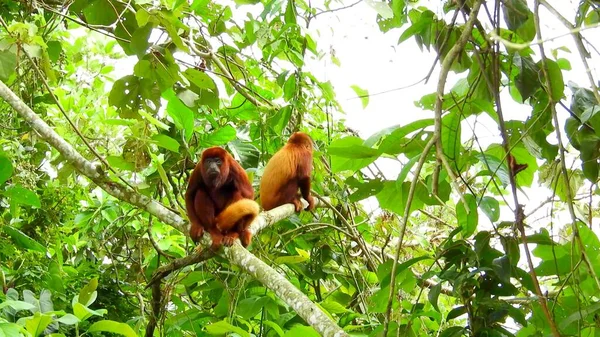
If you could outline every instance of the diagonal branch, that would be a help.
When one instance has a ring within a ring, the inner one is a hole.
[[[85,159],[67,142],[33,111],[0,80],[0,97],[4,99],[46,141],[55,148],[82,174],[86,176],[108,193],[118,199],[128,202],[145,210],[182,232],[186,233],[187,224],[181,217],[154,200],[141,195],[132,189],[121,185],[113,181],[102,172],[99,166]],[[274,292],[300,315],[310,325],[323,336],[343,337],[348,336],[333,320],[305,295],[286,279],[269,266],[241,247],[238,240],[234,246],[225,250],[226,256],[244,271],[253,276]],[[250,231],[255,233],[268,226],[293,213],[295,207],[291,204],[286,204],[263,214],[253,222]],[[208,259],[213,253],[205,249],[204,252],[178,260],[181,264]],[[202,247],[208,247],[211,241],[208,234],[202,238]],[[153,293],[157,293],[161,284],[154,284]],[[309,205],[303,200],[304,206]]]

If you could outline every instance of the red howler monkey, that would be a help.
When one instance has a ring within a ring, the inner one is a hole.
[[[307,210],[312,210],[314,207],[314,200],[310,193],[313,152],[313,145],[312,140],[307,134],[300,132],[295,132],[289,139],[286,145],[281,149],[270,159],[265,168],[260,185],[260,195],[262,206],[266,211],[287,203],[294,203],[296,212],[302,211],[302,205],[298,192],[299,187],[303,198],[309,203]]]
[[[247,229],[259,212],[259,205],[253,200],[254,194],[252,186],[245,171],[235,159],[225,150],[219,147],[213,147],[204,151],[200,161],[194,169],[190,177],[185,197],[187,214],[191,223],[190,236],[194,242],[198,242],[206,229],[210,233],[213,243],[212,248],[217,249],[220,245],[231,246],[235,239],[239,237],[242,244],[245,248],[250,244],[251,234]]]

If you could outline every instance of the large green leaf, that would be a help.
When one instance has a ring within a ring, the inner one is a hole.
[[[12,204],[21,205],[26,205],[31,206],[36,208],[40,208],[41,204],[39,198],[36,193],[25,188],[20,185],[16,185],[7,189],[3,194],[10,199]]]
[[[13,171],[13,168],[12,163],[9,158],[6,157],[2,155],[0,155],[0,185],[4,184],[12,175]]]
[[[551,90],[550,94],[552,98],[555,102],[559,101],[563,98],[564,94],[564,82],[561,69],[555,61],[546,58],[546,63],[549,80],[551,86]],[[538,68],[542,64],[538,61]]]
[[[332,142],[326,151],[332,156],[332,170],[335,172],[340,172],[346,170],[356,171],[370,164],[379,157],[379,152],[375,149],[363,145],[363,140],[357,137],[352,136],[336,140]]]
[[[206,329],[209,334],[218,335],[224,335],[232,332],[237,334],[243,337],[250,337],[250,334],[246,331],[229,323],[225,321],[220,321],[206,326]]]
[[[137,335],[133,329],[127,324],[114,321],[110,320],[103,320],[94,323],[88,328],[87,332],[107,332],[128,337],[137,337]]]
[[[461,200],[457,201],[456,208],[456,215],[458,222],[459,226],[461,226],[461,231],[464,238],[469,238],[476,231],[478,223],[478,218],[477,205],[476,198],[471,194],[464,194],[464,199],[467,205]]]
[[[0,50],[0,80],[5,81],[9,79],[9,78],[15,71],[17,63],[17,57],[14,50],[10,49],[6,50]]]
[[[168,90],[167,92],[163,93],[163,97],[169,101],[167,105],[167,113],[172,117],[177,128],[183,131],[185,136],[186,141],[189,141],[192,137],[194,125],[194,115],[190,108],[187,107],[175,94],[172,90]]]
[[[217,88],[216,84],[212,78],[207,74],[198,70],[191,68],[187,68],[183,73],[186,78],[192,83],[201,89],[206,89],[217,93]]]
[[[97,25],[110,26],[117,21],[118,16],[117,3],[110,0],[92,0],[88,4],[83,11],[86,19],[87,23],[93,25]],[[118,6],[118,7],[122,9],[122,6]]]
[[[25,318],[25,329],[34,336],[38,336],[43,333],[43,332],[48,326],[52,321],[52,315],[43,314],[39,312],[37,312],[32,316]]]
[[[9,225],[4,225],[0,228],[2,228],[5,233],[11,236],[15,243],[17,247],[28,249],[44,253],[48,250],[41,244],[36,241],[19,230]]]
[[[442,118],[441,140],[443,152],[449,159],[454,160],[458,159],[460,151],[461,137],[461,116],[459,113],[451,112]]]

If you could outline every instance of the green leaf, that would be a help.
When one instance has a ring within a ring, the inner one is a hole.
[[[519,70],[519,74],[515,76],[515,85],[519,91],[523,101],[527,100],[530,97],[541,87],[541,83],[539,81],[539,73],[540,69],[529,55],[523,56],[517,53],[514,58],[515,65]]]
[[[87,24],[94,25],[111,26],[118,19],[117,14],[121,11],[116,8],[116,3],[112,3],[108,0],[93,0],[87,5],[83,11]]]
[[[410,171],[414,165],[415,164],[419,161],[420,157],[421,156],[416,156],[412,158],[406,163],[406,164],[402,166],[402,169],[399,174],[396,180],[396,181],[399,187],[400,186],[405,182],[406,178],[410,172]]]
[[[389,286],[387,287],[382,287],[378,290],[373,293],[369,299],[369,311],[378,313],[382,313],[386,311],[386,305],[390,296],[390,290]]]
[[[201,89],[205,89],[209,90],[213,92],[217,92],[217,88],[216,84],[212,78],[207,74],[198,70],[192,68],[188,68],[183,73],[186,78],[192,83]]]
[[[459,157],[461,138],[461,117],[459,113],[451,112],[442,118],[442,123],[441,136],[442,146],[444,154],[451,160],[455,160]]]
[[[19,185],[15,185],[7,189],[4,193],[4,195],[11,199],[11,203],[19,205],[26,205],[31,206],[36,208],[40,208],[41,204],[38,196],[33,192]]]
[[[448,314],[446,320],[449,321],[462,315],[467,313],[466,307],[464,306],[460,306],[453,308]]]
[[[377,199],[381,207],[396,213],[399,215],[403,215],[408,199],[408,195],[411,182],[405,182],[401,185],[396,181],[386,181],[384,184],[384,188],[376,196]],[[423,202],[420,198],[416,197],[421,192],[417,192],[420,189],[424,189],[423,185],[417,185],[417,191],[415,192],[415,198],[413,198],[410,209],[411,212],[422,207],[423,207]]]
[[[315,331],[313,327],[296,324],[291,329],[286,332],[284,336],[287,337],[320,337],[320,334]]]
[[[276,323],[272,321],[263,321],[264,325],[269,327],[273,330],[271,331],[275,331],[279,337],[283,337],[284,336],[284,332],[282,328]]]
[[[295,5],[293,0],[288,0],[287,3],[285,12],[284,17],[286,25],[287,24],[296,24],[296,11]]]
[[[546,64],[548,72],[549,80],[551,87],[551,91],[550,95],[553,101],[559,101],[563,98],[564,94],[564,82],[561,69],[557,63],[553,60],[547,59]],[[539,61],[537,66],[540,66]]]
[[[135,164],[127,161],[123,157],[119,156],[108,156],[107,159],[108,163],[114,168],[125,171],[135,171]]]
[[[374,134],[364,141],[364,145],[371,147],[381,140],[381,144],[379,147],[381,152],[385,153],[394,154],[387,151],[386,149],[394,145],[392,144],[398,143],[407,135],[415,131],[423,129],[434,124],[434,119],[421,119],[405,125],[397,125],[381,130]]]
[[[406,3],[405,0],[393,0],[389,3],[391,3],[391,8],[393,12],[393,17],[387,19],[377,20],[380,29],[384,34],[394,28],[400,28],[406,21],[406,15],[405,11],[406,7]]]
[[[500,214],[500,208],[498,200],[496,198],[488,196],[484,196],[481,201],[479,205],[479,207],[490,220],[491,222],[495,222],[498,221]]]
[[[130,46],[132,51],[140,58],[145,54],[149,46],[148,40],[152,31],[153,27],[153,23],[149,23],[135,30],[132,35],[131,40]]]
[[[168,99],[167,109],[167,113],[172,117],[175,124],[177,128],[184,131],[186,141],[190,140],[193,133],[194,123],[194,114],[190,108],[189,108],[177,97],[172,89],[170,89],[163,93],[163,98]]]
[[[523,146],[519,145],[511,149],[511,153],[517,163],[522,165],[526,163],[527,168],[519,172],[516,176],[516,181],[519,186],[523,186],[530,187],[533,182],[534,176],[538,170],[538,166],[536,158],[532,155]]]
[[[442,286],[441,282],[439,283],[429,289],[428,298],[429,301],[432,305],[436,311],[440,312],[438,305],[438,299],[441,292],[441,288]]]
[[[362,103],[363,109],[366,108],[369,102],[369,95],[368,90],[360,88],[360,87],[356,85],[352,85],[351,87],[354,91],[356,94],[358,98],[360,98]]]
[[[43,332],[48,326],[52,321],[52,316],[50,315],[42,314],[38,311],[32,316],[25,318],[25,329],[34,336],[38,336],[43,333]]]
[[[501,162],[498,158],[492,155],[478,153],[474,156],[490,171],[483,171],[478,174],[482,175],[486,174],[492,176],[497,176],[505,187],[510,183],[509,173],[506,163]]]
[[[523,0],[508,0],[502,3],[502,8],[505,22],[510,30],[515,31],[524,24],[527,20],[531,12],[527,6],[527,3]]]
[[[389,19],[393,17],[394,13],[390,7],[387,2],[378,1],[370,0],[366,0],[367,5],[368,5],[376,11],[378,15],[379,15],[384,19]]]
[[[15,323],[0,323],[0,336],[5,337],[19,336],[23,336],[25,332],[23,328],[19,325]],[[21,334],[21,331],[23,331],[23,334]],[[2,63],[0,60],[0,64]]]
[[[504,255],[501,257],[493,259],[492,263],[493,269],[500,280],[501,280],[506,283],[510,283],[511,269],[510,260],[508,256]]]
[[[332,142],[328,149],[328,153],[333,156],[337,156],[345,158],[360,159],[371,158],[375,159],[379,156],[379,152],[375,149],[362,145],[362,139],[357,137],[349,136]]]
[[[560,58],[556,60],[557,63],[560,68],[560,69],[570,71],[568,70],[572,70],[572,68],[571,64],[569,60],[564,58]]]
[[[265,296],[266,297],[253,297],[244,299],[240,301],[237,305],[236,309],[236,313],[245,319],[250,319],[254,317],[260,313],[265,305],[271,300],[270,298]]]
[[[398,45],[399,44],[416,34],[420,33],[426,30],[431,28],[434,18],[434,13],[429,10],[420,13],[418,20],[415,23],[413,20],[413,24],[402,33],[398,41]],[[418,12],[414,8],[410,13]]]
[[[299,264],[309,260],[309,258],[305,256],[298,255],[295,255],[291,256],[280,256],[278,257],[273,261],[277,264]]]
[[[532,40],[535,36],[535,27],[533,18],[533,14],[528,7],[526,1],[522,0],[508,0],[502,4],[504,19],[508,27],[511,31],[516,32],[521,39],[527,42]]]
[[[72,314],[67,314],[55,320],[63,324],[68,325],[75,325],[80,323],[81,322],[77,317]]]
[[[561,321],[559,323],[559,328],[562,330],[566,329],[570,324],[584,320],[600,310],[600,302],[596,302],[586,307],[582,307],[577,310]]]
[[[373,179],[375,180],[370,180],[364,183],[358,183],[360,182],[353,183],[351,187],[357,189],[349,197],[350,202],[357,202],[361,200],[365,199],[378,193],[383,189],[383,185],[382,181],[378,179]],[[351,177],[346,181],[349,186],[351,184],[347,181],[354,178]]]
[[[73,313],[76,317],[82,321],[84,321],[93,316],[103,316],[107,311],[108,310],[104,309],[93,310],[89,308],[78,302],[77,302],[72,305],[73,309]]]
[[[292,73],[287,79],[285,83],[283,88],[284,92],[284,99],[289,102],[296,94],[296,86],[297,88],[296,81],[296,77],[294,73]]]
[[[156,80],[151,78],[141,78],[134,75],[128,75],[121,78],[114,83],[109,96],[109,103],[119,109],[120,116],[124,118],[139,118],[138,111],[142,109],[150,111],[157,109],[161,105],[160,100],[160,90]],[[147,103],[152,102],[153,108]]]
[[[15,71],[17,64],[17,58],[14,50],[9,49],[7,50],[0,50],[0,80],[7,81],[9,78]]]
[[[6,157],[0,155],[0,185],[4,184],[8,179],[12,176],[13,170],[12,162]]]
[[[6,224],[1,227],[5,233],[11,236],[17,247],[37,251],[45,254],[47,250],[46,247],[36,241],[19,230],[9,225]]]
[[[332,168],[333,172],[339,172],[347,170],[355,171],[367,166],[376,160],[379,156],[378,151],[369,147],[364,146],[361,138],[351,136],[333,141],[327,150],[331,157]]]
[[[97,278],[93,278],[88,282],[86,286],[85,286],[80,290],[78,298],[78,302],[82,304],[87,307],[90,305],[95,301],[97,294],[96,290],[98,285],[98,280]]]
[[[464,198],[467,204],[467,208],[465,208],[465,204],[462,200],[458,199],[456,206],[456,215],[458,222],[459,226],[461,226],[461,232],[464,238],[468,238],[474,233],[477,228],[478,220],[477,205],[475,197],[471,194],[464,194]]]
[[[202,143],[205,147],[214,146],[218,146],[223,145],[227,143],[236,139],[237,135],[237,131],[230,125],[225,125],[225,126],[207,135],[203,138]]]
[[[200,92],[199,105],[205,105],[213,109],[219,109],[220,105],[220,101],[217,88],[213,91],[204,89],[201,89]]]
[[[440,334],[439,333],[439,337],[458,337],[463,336],[463,331],[464,333],[465,329],[464,327],[457,326],[453,326],[446,329]]]
[[[138,113],[144,118],[150,122],[150,123],[158,128],[168,131],[170,128],[168,125],[160,121],[153,116],[146,112],[142,110],[139,110]]]
[[[351,312],[351,310],[350,310],[343,305],[333,300],[332,297],[328,297],[327,300],[323,301],[324,302],[319,303],[321,307],[325,309],[328,313],[335,314],[342,314],[347,312]]]
[[[136,332],[127,324],[114,321],[110,320],[103,320],[95,323],[90,326],[87,331],[90,332],[108,332],[129,337],[137,337]]]
[[[156,144],[158,146],[166,149],[176,153],[179,153],[179,149],[180,145],[178,141],[164,134],[157,134],[152,137],[152,139]]]
[[[240,6],[243,5],[253,5],[261,2],[259,1],[261,0],[235,0],[236,5]]]
[[[387,261],[379,266],[377,271],[377,275],[380,280],[381,287],[386,289],[389,285],[391,280],[391,274],[393,261],[389,258]],[[396,276],[409,269],[410,267],[418,262],[431,259],[432,258],[426,255],[415,257],[397,265]]]
[[[231,332],[236,333],[243,337],[250,337],[250,334],[248,332],[225,321],[220,321],[206,326],[206,329],[209,334],[216,335],[225,335]]]
[[[0,303],[0,309],[2,309],[6,307],[8,307],[14,310],[14,311],[31,310],[35,308],[35,306],[27,302],[21,301],[9,300],[3,301],[5,302]]]

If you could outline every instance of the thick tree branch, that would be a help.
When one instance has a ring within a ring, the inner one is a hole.
[[[190,265],[204,261],[216,255],[209,248],[212,242],[209,235],[204,235],[197,249],[191,254],[187,256],[173,260],[169,263],[158,268],[154,273],[146,288],[150,287],[156,282],[162,280],[174,271],[178,270]],[[261,212],[257,218],[251,223],[249,230],[254,235],[266,228],[290,216],[295,212],[295,208],[293,204],[285,204],[269,211]],[[308,206],[308,202],[301,198],[301,201],[305,207]],[[321,207],[324,205],[317,200],[315,207]]]
[[[237,265],[271,290],[280,298],[286,302],[290,307],[322,336],[340,337],[349,335],[342,329],[326,314],[305,295],[295,287],[279,273],[252,254],[245,249],[237,241],[232,247],[226,250],[226,255],[232,263]]]

